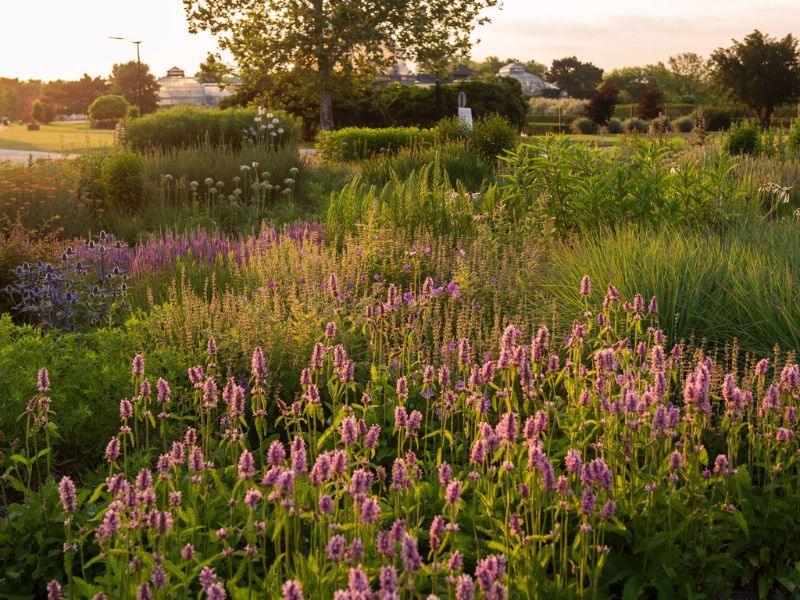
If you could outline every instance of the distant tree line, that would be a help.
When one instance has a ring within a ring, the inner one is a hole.
[[[136,61],[113,65],[111,76],[107,78],[95,77],[85,74],[78,80],[57,80],[45,82],[38,80],[29,80],[25,81],[15,78],[0,78],[0,116],[15,120],[30,121],[33,117],[34,102],[38,102],[43,108],[42,118],[37,120],[45,123],[53,120],[60,115],[87,114],[89,106],[99,97],[108,94],[123,96],[131,105],[139,105],[142,113],[153,112],[157,107],[159,84],[146,64],[138,65]]]

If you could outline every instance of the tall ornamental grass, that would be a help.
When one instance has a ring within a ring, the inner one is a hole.
[[[744,350],[768,354],[776,343],[786,349],[800,349],[800,277],[796,266],[800,263],[800,240],[795,222],[780,222],[752,228],[732,230],[720,236],[713,231],[678,228],[665,225],[656,230],[644,227],[621,228],[612,232],[603,232],[555,246],[549,253],[538,284],[555,299],[557,313],[575,312],[584,302],[567,283],[581,273],[588,273],[596,283],[618,282],[622,291],[640,290],[644,294],[657,296],[664,311],[675,318],[662,324],[670,340],[705,339],[717,345],[736,337]]]

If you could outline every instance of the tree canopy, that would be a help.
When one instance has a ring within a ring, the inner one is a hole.
[[[775,108],[780,105],[800,100],[800,56],[797,39],[790,34],[779,40],[755,30],[741,42],[734,40],[731,47],[717,49],[712,55],[711,60],[716,68],[715,75],[718,82],[730,95],[756,111],[762,126],[769,126]]]
[[[602,69],[589,62],[584,63],[573,56],[553,61],[546,78],[574,98],[587,99],[592,97],[601,81],[603,73]]]
[[[320,107],[320,128],[333,129],[332,78],[335,72],[376,72],[399,58],[429,64],[454,55],[466,56],[471,45],[470,35],[476,26],[488,20],[480,14],[484,9],[498,5],[497,0],[314,0],[183,0],[191,32],[207,30],[218,36],[222,47],[230,51],[240,66],[243,77],[251,80],[293,69],[309,71],[314,75]]]
[[[143,63],[139,64],[136,60],[125,63],[113,64],[112,73],[109,79],[111,93],[123,97],[131,104],[139,106],[141,113],[146,114],[154,111],[157,107],[160,86],[157,80],[150,71],[149,66]]]

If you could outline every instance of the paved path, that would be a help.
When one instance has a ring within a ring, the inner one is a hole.
[[[23,150],[14,150],[0,149],[0,163],[8,161],[14,163],[27,163],[31,157],[33,161],[41,159],[73,158],[78,155],[72,154],[67,154],[47,152]]]

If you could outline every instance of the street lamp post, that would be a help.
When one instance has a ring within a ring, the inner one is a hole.
[[[137,89],[137,103],[140,113],[142,112],[142,78],[140,56],[140,47],[141,41],[132,40],[128,38],[115,36],[109,36],[110,39],[128,41],[136,45],[137,75],[136,79]]]

